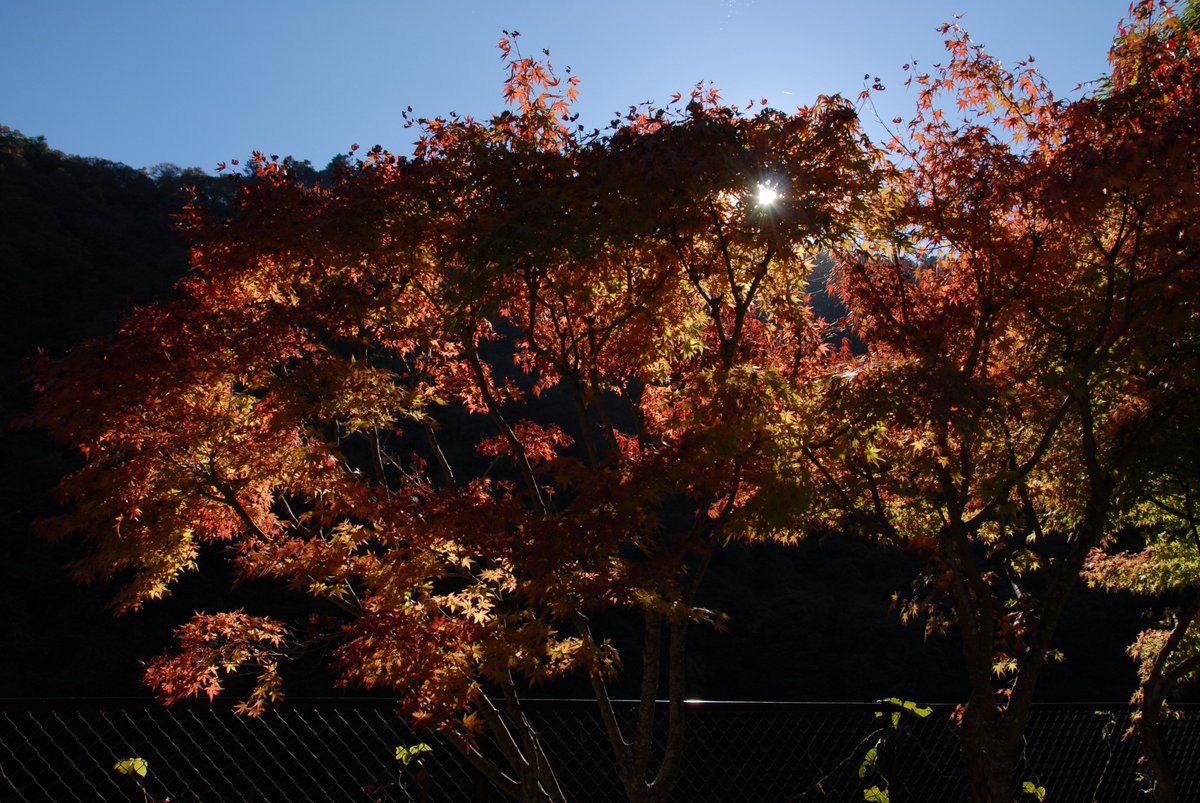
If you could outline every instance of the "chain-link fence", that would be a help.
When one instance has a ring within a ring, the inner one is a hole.
[[[394,705],[380,700],[289,700],[256,719],[235,716],[224,706],[179,705],[167,710],[147,701],[0,701],[0,799],[7,801],[245,801],[501,801],[449,746],[410,730]],[[688,703],[685,759],[674,801],[861,801],[870,786],[888,787],[891,801],[960,801],[968,798],[950,706],[934,706],[928,716],[876,704],[718,703]],[[1018,778],[1044,788],[1050,801],[1133,801],[1146,784],[1139,777],[1139,744],[1122,738],[1129,724],[1129,711],[1122,706],[1044,705],[1034,708]],[[527,709],[544,742],[567,798],[572,801],[619,801],[623,799],[594,703],[583,701],[529,701]],[[1182,800],[1200,800],[1200,707],[1184,706],[1165,730]],[[403,763],[396,748],[411,748],[424,741],[433,748]],[[619,712],[632,720],[634,707],[622,706]]]

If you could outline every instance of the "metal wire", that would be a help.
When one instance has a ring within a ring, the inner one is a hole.
[[[168,710],[146,700],[0,700],[0,801],[171,801],[175,803],[358,801],[368,803],[502,800],[451,747],[410,729],[393,703],[377,700],[288,700],[255,720],[233,715],[226,707],[182,704]],[[921,717],[885,704],[736,703],[688,703],[684,766],[672,800],[690,803],[749,801],[776,802],[862,800],[865,788],[886,788],[892,801],[957,801],[969,798],[951,706],[934,706],[930,716]],[[1148,786],[1137,740],[1127,738],[1130,711],[1123,705],[1035,705],[1019,763],[1017,783],[1044,788],[1053,801],[1135,801]],[[624,799],[594,703],[587,701],[529,701],[525,704],[569,801],[619,801]],[[1181,800],[1200,800],[1200,707],[1184,706],[1163,726]],[[396,748],[429,742],[434,749],[407,767],[396,759]],[[117,772],[117,763],[134,758],[146,761],[146,776]],[[619,704],[618,717],[632,727],[637,707]],[[656,725],[665,737],[665,705]]]

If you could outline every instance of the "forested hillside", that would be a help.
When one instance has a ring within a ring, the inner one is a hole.
[[[0,262],[7,287],[5,313],[0,318],[0,370],[3,380],[0,408],[6,425],[0,434],[3,465],[0,605],[4,613],[2,629],[6,658],[0,665],[0,687],[6,696],[125,693],[136,692],[136,678],[119,676],[122,657],[146,648],[143,626],[114,622],[104,610],[104,592],[73,585],[64,570],[73,553],[67,545],[55,549],[33,538],[30,522],[51,510],[50,489],[72,464],[69,456],[38,433],[12,428],[11,421],[27,409],[33,391],[26,379],[29,360],[37,348],[60,354],[71,343],[111,330],[122,313],[162,295],[186,269],[186,246],[173,230],[171,215],[186,201],[185,182],[198,181],[219,188],[200,171],[155,179],[140,170],[102,160],[66,156],[43,141],[0,126]]]

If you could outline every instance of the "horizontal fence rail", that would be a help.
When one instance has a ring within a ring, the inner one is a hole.
[[[414,734],[392,701],[340,699],[289,699],[255,719],[232,715],[227,705],[181,704],[168,709],[146,700],[0,700],[0,801],[165,801],[195,803],[334,801],[499,801],[503,799],[447,745],[430,734]],[[888,787],[891,801],[959,801],[968,799],[952,705],[934,705],[925,717],[889,704],[688,702],[684,766],[672,799],[686,803],[714,801],[860,801],[870,786]],[[1128,707],[1108,704],[1045,704],[1034,707],[1017,778],[1043,788],[1050,801],[1132,801],[1146,788],[1137,740],[1123,738],[1130,724]],[[530,700],[526,705],[569,801],[623,801],[594,701]],[[1200,706],[1180,706],[1165,732],[1176,773],[1180,800],[1200,800]],[[396,748],[410,750],[423,742],[431,747],[402,762]],[[636,707],[621,703],[617,710],[631,726]],[[658,719],[665,733],[665,704]]]

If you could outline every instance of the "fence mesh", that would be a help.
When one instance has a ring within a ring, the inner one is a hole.
[[[0,799],[7,801],[134,801],[211,802],[324,801],[498,801],[503,799],[447,745],[413,733],[394,705],[376,700],[289,700],[256,719],[235,716],[223,706],[180,705],[167,710],[147,701],[0,701]],[[863,800],[863,790],[876,785],[889,789],[890,801],[956,801],[968,798],[951,706],[935,706],[927,717],[876,704],[688,703],[684,766],[673,801],[770,801]],[[1045,790],[1050,801],[1135,801],[1145,786],[1136,739],[1122,739],[1129,726],[1129,711],[1121,706],[1043,705],[1034,709],[1017,777]],[[594,703],[582,701],[530,701],[526,708],[544,743],[568,801],[618,801],[624,799]],[[1200,708],[1185,707],[1165,728],[1181,800],[1200,800]],[[397,759],[396,749],[426,741],[434,748],[407,766]],[[635,708],[620,706],[618,712],[631,726]],[[665,707],[659,723],[665,732]]]

